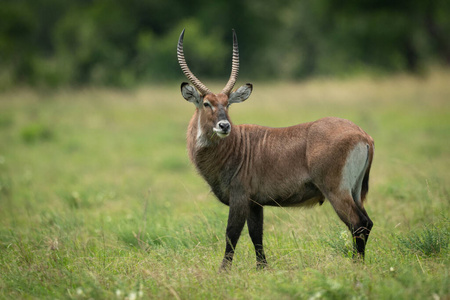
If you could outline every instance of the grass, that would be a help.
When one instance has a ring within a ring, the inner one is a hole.
[[[372,171],[367,209],[375,224],[369,242],[365,264],[355,263],[349,258],[350,236],[328,203],[312,209],[291,209],[269,208],[265,209],[265,244],[270,267],[263,271],[256,271],[253,247],[245,229],[239,242],[233,267],[229,273],[217,273],[224,249],[227,208],[214,199],[208,188],[189,163],[185,147],[185,131],[194,108],[179,95],[178,84],[143,88],[128,92],[98,89],[74,90],[45,93],[23,89],[2,93],[0,100],[0,298],[149,299],[350,299],[448,299],[450,295],[449,259],[450,163],[450,72],[435,71],[424,77],[397,76],[383,79],[318,80],[302,83],[256,83],[254,93],[248,101],[231,107],[231,117],[235,123],[254,123],[272,126],[286,126],[331,115],[351,119],[373,136],[376,142],[376,153]],[[222,86],[211,84],[213,91]]]
[[[446,227],[438,227],[434,225],[430,226],[425,226],[423,230],[416,232],[412,232],[405,236],[399,236],[398,239],[400,249],[404,249],[425,256],[430,256],[439,254],[441,251],[445,251],[448,247],[449,243],[450,233]],[[448,220],[445,221],[448,223]]]

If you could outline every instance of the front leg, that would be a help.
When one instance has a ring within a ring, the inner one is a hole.
[[[225,254],[222,262],[221,269],[225,270],[231,267],[235,249],[245,223],[248,216],[248,204],[245,196],[240,195],[230,199],[229,210],[228,222],[226,232],[226,245]]]
[[[249,234],[254,245],[255,250],[256,254],[257,268],[264,268],[267,264],[267,263],[263,248],[263,207],[258,204],[254,204],[250,209],[249,216],[247,221],[248,231],[249,229]]]

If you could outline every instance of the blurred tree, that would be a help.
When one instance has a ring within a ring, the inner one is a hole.
[[[261,79],[293,79],[319,75],[356,74],[362,72],[393,72],[404,71],[417,72],[429,63],[450,65],[450,2],[446,0],[389,1],[385,0],[346,0],[337,2],[330,0],[219,0],[212,2],[204,0],[181,1],[177,0],[84,0],[72,1],[50,0],[2,0],[0,7],[0,88],[18,84],[49,86],[88,84],[123,86],[132,86],[139,83],[181,79],[183,76],[177,65],[175,50],[177,38],[182,29],[186,28],[186,52],[188,62],[200,78],[227,79],[231,63],[231,28],[236,29],[240,43],[242,77]]]
[[[22,2],[8,2],[0,6],[0,69],[2,80],[12,83],[19,81],[26,80],[28,75],[31,71],[31,62],[39,49],[35,43],[37,34],[36,25],[38,22],[37,17],[33,12],[30,6]]]
[[[450,20],[449,16],[450,10],[450,2],[445,0],[431,0],[425,2],[423,6],[417,9],[423,9],[424,21],[425,28],[430,38],[432,45],[436,50],[440,57],[445,61],[447,65],[450,65]]]

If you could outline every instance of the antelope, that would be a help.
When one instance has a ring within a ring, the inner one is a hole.
[[[239,71],[239,55],[237,37],[233,29],[232,71],[228,83],[218,95],[212,92],[191,72],[184,58],[183,42],[185,30],[183,30],[177,43],[177,56],[180,67],[192,85],[185,82],[181,83],[181,93],[185,100],[193,103],[196,108],[187,129],[187,147],[189,157],[199,173],[209,185],[217,199],[230,208],[226,230],[226,247],[221,269],[227,269],[231,266],[237,243],[246,222],[251,240],[255,248],[257,269],[265,267],[267,262],[263,247],[263,206],[289,207],[294,206],[310,206],[323,203],[327,198],[339,217],[351,231],[353,238],[354,257],[364,258],[365,248],[373,224],[363,205],[368,191],[369,174],[374,154],[374,141],[367,133],[350,121],[334,117],[323,118],[316,121],[283,128],[274,128],[255,125],[234,125],[229,118],[228,111],[231,104],[240,103],[249,98],[253,88],[252,84],[248,83],[232,92]]]

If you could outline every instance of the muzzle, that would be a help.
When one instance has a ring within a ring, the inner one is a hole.
[[[220,120],[213,129],[216,134],[220,137],[222,138],[226,137],[230,134],[231,130],[231,125],[229,121],[225,120]]]

